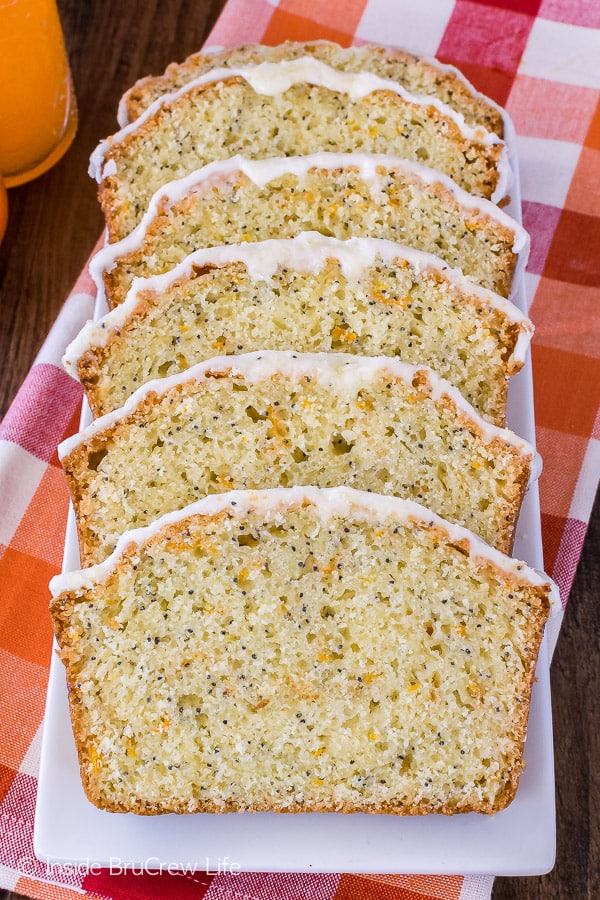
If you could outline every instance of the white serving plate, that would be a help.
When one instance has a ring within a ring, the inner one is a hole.
[[[69,714],[64,667],[55,653],[52,658],[44,727],[34,833],[34,853],[43,862],[88,867],[100,865],[118,871],[130,865],[141,871],[173,870],[226,872],[245,871],[533,875],[550,871],[555,861],[554,780],[548,637],[543,638],[533,688],[525,753],[526,768],[511,806],[492,817],[479,814],[411,817],[359,814],[287,814],[247,813],[144,816],[103,812],[92,805],[83,792]],[[525,497],[516,534],[514,554],[540,570],[543,565],[538,487],[534,482]],[[510,427],[534,445],[535,438],[531,360],[511,382],[507,421]],[[64,571],[80,567],[74,518],[71,510],[66,537]],[[507,211],[520,221],[520,198],[516,161],[512,153],[515,182]],[[527,308],[522,275],[512,298],[523,311]],[[514,137],[509,133],[507,143],[514,148]]]

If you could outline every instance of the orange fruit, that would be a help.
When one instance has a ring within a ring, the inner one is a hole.
[[[8,213],[8,200],[5,186],[1,176],[0,177],[0,242],[2,241],[6,228]]]

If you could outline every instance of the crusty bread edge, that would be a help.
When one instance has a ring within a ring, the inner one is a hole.
[[[255,64],[266,59],[286,59],[297,55],[312,54],[322,46],[333,53],[345,49],[330,41],[316,41],[302,42],[286,41],[275,47],[267,47],[256,42],[214,52],[199,51],[188,56],[184,61],[169,64],[163,74],[156,76],[149,75],[138,80],[122,97],[119,106],[119,118],[121,126],[134,120],[156,99],[163,94],[171,92],[197,76],[199,70],[227,66],[232,58],[232,54],[248,57],[246,64]],[[502,138],[504,134],[504,124],[502,112],[493,102],[476,90],[466,78],[452,66],[439,65],[436,60],[417,55],[402,49],[370,44],[360,48],[361,52],[408,63],[415,63],[434,75],[435,80],[441,77],[452,84],[452,94],[464,100],[463,114],[469,107],[476,122],[476,111],[481,118],[489,121],[488,127]]]
[[[244,172],[239,170],[225,176],[199,181],[185,197],[171,202],[167,195],[159,196],[162,192],[157,192],[156,210],[151,219],[144,226],[140,236],[140,245],[135,249],[115,256],[110,265],[102,269],[101,276],[108,308],[113,309],[123,302],[130,285],[122,283],[122,271],[146,258],[148,249],[170,224],[170,214],[172,210],[183,210],[197,200],[201,202],[203,196],[226,187],[229,192],[252,182]],[[497,282],[493,289],[504,299],[509,296],[519,254],[513,250],[515,235],[502,221],[494,220],[486,211],[465,209],[440,180],[424,186],[416,176],[403,172],[408,184],[421,185],[428,194],[443,205],[448,204],[458,213],[464,209],[463,217],[475,221],[480,228],[485,229],[494,240],[502,242],[505,246],[496,256],[503,264],[498,267]],[[349,159],[347,166],[324,169],[318,165],[313,165],[306,173],[308,177],[323,171],[328,173],[332,181],[347,171],[361,178],[360,168]],[[377,166],[378,174],[383,175],[393,170],[393,157],[390,170]],[[109,228],[113,215],[107,210]],[[159,274],[167,270],[167,266],[159,272],[150,274]],[[292,172],[290,177],[297,178]]]
[[[185,290],[186,286],[214,271],[246,271],[241,260],[227,263],[209,263],[193,268],[189,275],[178,277],[164,291],[141,287],[136,294],[136,304],[128,313],[127,318],[107,333],[102,344],[90,344],[77,360],[77,375],[84,389],[94,417],[99,417],[115,407],[107,404],[106,393],[97,385],[105,363],[112,356],[114,346],[130,331],[135,329],[136,323],[143,322],[146,316],[161,309],[174,291]],[[523,360],[513,360],[512,354],[521,335],[527,333],[526,324],[513,322],[505,318],[505,331],[510,343],[501,344],[505,378],[495,385],[496,400],[486,414],[497,425],[504,426],[508,384],[508,379],[523,368]],[[461,303],[469,306],[474,317],[485,319],[489,307],[484,299],[474,292],[463,291],[452,281],[445,277],[443,270],[444,262],[440,260],[440,269],[426,269],[413,277],[420,283],[445,283],[451,292],[455,292]],[[407,264],[400,253],[389,265],[400,268]],[[497,315],[503,319],[503,313],[497,309]],[[380,300],[375,298],[377,303],[381,304]]]
[[[88,458],[90,454],[99,454],[111,445],[115,431],[138,427],[154,409],[157,399],[156,388],[161,382],[150,382],[147,392],[134,406],[135,397],[128,399],[133,408],[124,410],[119,418],[84,438],[65,455],[61,455],[61,463],[67,480],[75,514],[81,560],[84,567],[98,562],[98,545],[91,541],[97,530],[88,526],[88,519],[93,520],[93,501],[83,483],[89,471]],[[445,388],[436,403],[461,425],[474,434],[489,448],[498,447],[512,459],[512,466],[516,472],[511,489],[511,496],[507,499],[504,516],[498,515],[498,530],[494,546],[503,553],[510,553],[521,506],[531,474],[532,458],[496,434],[492,438],[486,437],[485,430],[490,425],[471,407],[472,415],[461,409],[447,391],[452,390],[451,386],[440,379]],[[431,396],[432,390],[431,378],[436,375],[427,366],[417,368],[411,385],[424,400]],[[184,371],[177,377],[177,383],[166,391],[166,395],[192,393],[205,382],[198,382]],[[384,375],[406,388],[411,387],[406,380],[394,374],[393,369]],[[218,360],[220,377],[226,377],[231,373],[223,368],[224,357]],[[207,378],[211,377],[210,360],[200,365],[205,371]],[[234,357],[230,358],[232,364],[243,357]],[[390,358],[390,367],[397,361]],[[331,354],[336,360],[340,354]],[[378,357],[379,362],[388,358]],[[278,377],[276,372],[270,378]],[[349,355],[350,362],[355,359]]]
[[[265,805],[238,803],[220,804],[201,801],[194,805],[178,803],[172,799],[161,803],[138,801],[130,804],[106,802],[94,786],[89,770],[92,763],[83,731],[81,707],[77,688],[76,655],[70,642],[74,629],[69,624],[69,607],[78,602],[85,602],[86,591],[68,591],[53,598],[49,607],[59,648],[59,655],[66,668],[69,704],[83,787],[90,802],[102,809],[113,812],[131,812],[141,815],[208,812],[214,813],[237,812],[338,812],[342,813],[365,812],[400,815],[423,815],[431,813],[450,815],[460,812],[474,812],[492,814],[506,808],[513,800],[525,765],[522,756],[526,736],[532,687],[535,675],[535,667],[547,619],[550,613],[549,584],[530,585],[529,592],[536,609],[529,621],[523,675],[518,693],[522,700],[513,721],[515,735],[513,753],[509,761],[510,776],[493,804],[474,804],[460,808],[455,804],[446,804],[440,807],[423,804],[406,806],[392,803],[363,805],[346,803],[334,808],[320,803],[285,806],[276,803]],[[184,528],[186,519],[165,525],[149,537],[148,546],[176,536]],[[107,579],[115,578],[128,564],[128,558],[139,553],[139,548],[134,544],[123,553]],[[214,525],[231,516],[231,510],[223,509],[217,513],[205,516],[204,520]],[[440,539],[454,546],[451,537],[442,524],[438,523],[430,526]],[[477,565],[495,567],[491,561],[472,554],[472,558]],[[501,573],[508,583],[517,583],[517,573]]]

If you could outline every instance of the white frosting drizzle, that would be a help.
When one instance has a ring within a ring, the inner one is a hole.
[[[295,84],[308,83],[347,95],[353,100],[359,100],[377,91],[391,91],[414,106],[434,107],[441,116],[453,121],[465,140],[485,146],[503,145],[498,168],[499,180],[491,200],[496,202],[506,195],[511,179],[504,143],[497,135],[481,126],[472,127],[466,123],[463,115],[448,106],[435,96],[412,94],[400,84],[368,72],[348,72],[337,70],[308,55],[299,59],[277,62],[263,62],[253,66],[212,69],[186,84],[176,92],[159,97],[133,122],[100,143],[94,151],[90,159],[89,174],[99,182],[109,175],[116,175],[116,168],[107,169],[104,165],[105,158],[110,149],[138,130],[161,109],[176,104],[180,98],[204,85],[242,77],[258,95],[273,96],[286,92]]]
[[[138,79],[121,97],[118,104],[117,113],[117,121],[121,129],[130,124],[132,120],[130,120],[127,106],[130,96],[134,90],[136,90],[145,84],[154,80],[155,76],[151,75],[147,75]],[[210,48],[205,48],[204,52],[208,53],[212,52]]]
[[[472,214],[485,216],[514,234],[512,250],[525,264],[529,247],[529,235],[521,225],[492,202],[471,195],[442,173],[402,158],[383,154],[330,153],[323,152],[296,157],[279,157],[251,160],[239,155],[223,160],[213,162],[180,179],[168,183],[155,192],[142,219],[135,229],[124,238],[105,247],[94,256],[90,263],[90,273],[98,289],[99,296],[104,296],[102,273],[115,268],[119,257],[135,252],[141,247],[146,233],[162,202],[173,204],[181,200],[193,190],[205,189],[211,184],[242,175],[261,188],[288,173],[302,179],[313,169],[330,170],[352,168],[357,169],[360,177],[371,189],[372,194],[380,193],[388,176],[379,172],[401,171],[427,185],[439,184],[452,195],[458,205]]]
[[[104,581],[118,565],[125,552],[133,545],[138,552],[161,530],[191,516],[214,516],[226,510],[237,519],[242,519],[252,512],[283,523],[286,510],[300,504],[312,506],[323,525],[335,518],[370,524],[403,524],[433,527],[446,532],[448,542],[466,544],[471,558],[496,567],[507,576],[513,576],[521,582],[534,586],[551,585],[550,601],[556,611],[560,609],[559,590],[549,577],[485,544],[482,540],[465,528],[448,522],[411,500],[375,494],[343,486],[332,488],[308,487],[277,488],[261,491],[234,491],[208,496],[182,509],[166,514],[148,526],[127,532],[120,537],[115,549],[106,560],[89,568],[55,576],[50,582],[50,590],[53,597],[58,597],[63,591],[76,592],[87,590]]]
[[[399,259],[406,260],[419,275],[429,270],[438,271],[462,292],[475,296],[521,327],[510,360],[523,363],[533,332],[533,324],[513,303],[478,285],[464,275],[461,270],[451,267],[441,259],[428,253],[383,239],[371,238],[351,238],[344,241],[315,232],[302,232],[298,236],[288,239],[229,245],[197,250],[168,272],[134,280],[125,301],[99,320],[88,322],[67,348],[63,360],[64,368],[77,379],[77,362],[91,346],[104,347],[112,333],[123,326],[136,307],[141,293],[147,291],[164,292],[176,281],[190,276],[194,267],[210,264],[219,266],[238,261],[244,264],[252,280],[270,282],[278,270],[283,268],[318,274],[330,258],[336,259],[345,278],[351,283],[357,284],[366,271],[378,261],[391,266]]]
[[[434,57],[419,53],[418,58],[425,63],[435,68],[442,74],[450,74],[458,78],[473,97],[479,99],[497,111],[504,119],[506,114],[504,109],[489,97],[477,90],[461,71],[452,65],[443,63]],[[117,114],[118,125],[123,128],[130,124],[127,106],[130,96],[134,91],[144,84],[155,80],[154,76],[149,75],[138,79],[133,86],[124,93],[119,102]],[[324,40],[315,40],[310,44],[320,44],[326,46],[334,47],[337,53],[341,55],[349,55],[353,50],[342,48],[332,42]],[[217,53],[226,48],[215,45],[202,48],[202,55],[207,56]],[[362,49],[368,52],[376,45],[365,45]],[[380,49],[379,44],[375,49]]]
[[[508,429],[496,426],[483,419],[458,390],[425,365],[412,365],[391,357],[365,357],[339,353],[297,353],[293,351],[263,350],[237,356],[221,356],[199,363],[180,373],[147,382],[132,394],[123,406],[100,417],[80,432],[66,439],[58,447],[59,459],[63,459],[77,447],[98,433],[111,428],[133,412],[151,392],[159,398],[178,386],[193,381],[200,383],[207,380],[216,372],[221,371],[231,376],[239,375],[249,382],[258,383],[279,374],[298,384],[306,375],[329,387],[332,391],[349,397],[378,377],[395,377],[410,386],[417,372],[426,375],[433,401],[438,401],[446,395],[470,421],[486,443],[499,439],[511,445],[525,458],[534,459],[535,451],[529,443]]]

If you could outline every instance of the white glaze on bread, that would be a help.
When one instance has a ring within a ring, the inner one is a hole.
[[[299,382],[308,377],[317,377],[320,382],[346,386],[349,394],[359,389],[362,384],[381,375],[390,376],[411,386],[418,372],[426,378],[431,395],[435,401],[447,396],[461,413],[473,421],[486,443],[499,438],[515,447],[522,456],[534,460],[535,450],[529,443],[506,428],[500,428],[482,418],[457,389],[426,366],[405,363],[396,358],[354,356],[342,353],[297,353],[293,351],[277,351],[266,350],[235,356],[221,356],[199,363],[180,373],[148,382],[136,390],[121,408],[105,414],[78,433],[68,438],[59,445],[58,452],[61,461],[80,444],[126,417],[150,394],[163,395],[178,385],[191,381],[203,382],[219,371],[234,375],[239,374],[248,382],[267,380],[280,373],[293,382]]]
[[[180,179],[170,182],[154,194],[142,219],[136,228],[124,238],[105,247],[96,254],[90,263],[90,273],[97,287],[100,296],[104,296],[103,272],[113,270],[119,257],[138,251],[146,233],[162,203],[172,204],[184,198],[190,191],[242,175],[261,188],[286,174],[291,174],[302,180],[313,169],[332,170],[350,168],[357,170],[361,178],[370,188],[373,196],[379,192],[388,172],[397,170],[427,185],[439,184],[453,196],[457,204],[473,214],[486,217],[514,235],[512,249],[518,259],[513,281],[517,281],[527,259],[529,248],[529,236],[525,229],[515,220],[490,201],[475,197],[462,189],[442,173],[399,157],[383,154],[331,153],[324,152],[298,157],[278,157],[260,160],[251,160],[238,155],[225,160],[213,162]]]
[[[433,96],[412,94],[397,82],[381,78],[369,72],[350,73],[335,69],[309,56],[299,59],[275,63],[264,62],[255,66],[214,69],[193,80],[174,93],[165,95],[157,99],[139,118],[99,144],[90,158],[89,174],[99,183],[106,177],[115,173],[114,161],[109,161],[108,168],[104,166],[105,155],[111,148],[139,129],[160,109],[176,102],[182,96],[204,85],[242,77],[258,94],[273,95],[286,92],[295,84],[308,83],[346,94],[353,100],[361,99],[376,91],[391,91],[413,105],[433,107],[443,117],[452,120],[465,140],[487,146],[504,143],[499,137],[480,126],[474,128],[466,124],[464,117]],[[512,173],[504,146],[498,166],[498,182],[491,199],[494,203],[506,196],[512,182]]]
[[[251,510],[275,520],[292,506],[309,504],[314,507],[323,523],[334,517],[346,518],[373,523],[381,523],[391,519],[398,523],[433,527],[445,533],[450,542],[466,546],[471,557],[493,565],[505,573],[534,586],[551,585],[551,602],[556,610],[560,605],[558,589],[548,576],[491,547],[467,529],[448,522],[412,500],[380,495],[343,486],[333,488],[297,487],[257,491],[233,491],[208,496],[179,510],[166,514],[148,526],[127,532],[121,536],[115,549],[105,560],[88,568],[61,574],[52,578],[49,586],[53,598],[66,591],[75,592],[83,591],[106,579],[118,565],[125,552],[134,545],[140,548],[163,529],[192,516],[216,517],[224,511],[241,519]]]
[[[524,363],[533,330],[533,324],[512,302],[476,284],[462,273],[431,254],[386,240],[374,238],[353,238],[343,241],[314,232],[304,232],[294,238],[223,246],[195,251],[171,271],[143,279],[135,279],[125,301],[99,320],[88,322],[67,348],[63,360],[64,368],[77,379],[77,361],[92,345],[104,347],[110,332],[121,327],[135,306],[141,291],[164,291],[177,280],[189,276],[196,266],[211,265],[222,266],[235,261],[242,262],[253,280],[269,282],[279,267],[319,274],[330,257],[339,261],[342,272],[349,282],[357,282],[368,268],[378,260],[391,266],[396,260],[407,260],[418,274],[431,270],[438,271],[451,283],[466,293],[474,295],[491,307],[500,311],[512,322],[521,326],[511,359],[516,364]]]

